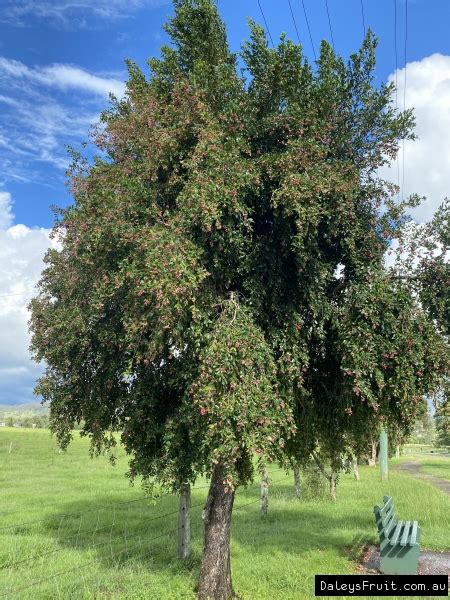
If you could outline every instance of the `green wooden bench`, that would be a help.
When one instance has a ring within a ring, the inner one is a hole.
[[[397,521],[392,497],[384,496],[383,501],[383,506],[374,506],[374,513],[380,539],[380,569],[383,574],[400,574],[411,575],[416,574],[420,551],[420,528],[417,521]]]

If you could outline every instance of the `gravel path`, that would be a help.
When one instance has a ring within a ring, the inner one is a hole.
[[[413,476],[427,481],[450,496],[450,482],[427,473],[422,472],[420,469],[420,463],[412,461],[399,464],[395,469],[406,471]]]
[[[420,554],[418,566],[418,575],[449,575],[450,571],[450,552],[421,551]],[[378,574],[379,572],[380,557],[379,548],[375,546],[370,546],[365,553],[362,566],[363,566],[364,574]]]

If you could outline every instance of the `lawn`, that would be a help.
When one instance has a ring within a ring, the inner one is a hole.
[[[450,454],[446,455],[434,455],[430,453],[421,453],[417,452],[403,455],[399,462],[409,462],[413,461],[420,464],[420,472],[431,474],[444,480],[450,481]]]
[[[21,590],[7,597],[42,599],[64,598],[171,599],[196,599],[193,590],[198,572],[201,550],[201,511],[206,495],[205,482],[199,482],[192,499],[192,557],[183,565],[176,559],[177,498],[168,495],[155,502],[146,501],[139,486],[130,487],[126,478],[127,462],[123,452],[119,450],[117,464],[113,468],[105,457],[89,459],[87,441],[77,437],[66,453],[59,453],[47,430],[24,430],[3,428],[0,432],[0,597],[10,590]],[[386,494],[394,495],[399,518],[416,518],[422,526],[422,547],[439,550],[450,549],[449,498],[426,482],[414,479],[405,473],[391,471],[388,484],[380,481],[378,469],[361,468],[361,481],[356,483],[350,475],[343,475],[338,488],[338,501],[318,500],[297,501],[294,496],[292,476],[272,466],[269,514],[265,518],[259,513],[257,484],[245,490],[239,489],[236,496],[232,537],[232,562],[234,585],[243,600],[298,600],[311,597],[315,573],[346,574],[357,573],[358,557],[364,544],[377,539],[371,508]]]
[[[434,457],[432,458],[428,458],[425,460],[421,460],[421,465],[420,470],[426,473],[429,473],[438,477],[445,480],[450,481],[450,458],[442,457],[443,458]]]

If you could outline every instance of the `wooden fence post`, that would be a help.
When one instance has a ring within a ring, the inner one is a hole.
[[[189,484],[184,484],[181,491],[180,498],[179,512],[178,529],[178,557],[184,560],[190,555],[190,519],[191,497],[191,490]]]
[[[261,482],[260,508],[261,513],[267,514],[268,506],[269,477],[266,469],[264,469]]]

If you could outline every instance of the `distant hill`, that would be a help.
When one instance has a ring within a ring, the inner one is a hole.
[[[20,416],[23,417],[39,415],[47,415],[49,411],[48,407],[45,407],[38,403],[25,403],[27,404],[9,405],[0,405],[0,419],[4,419],[10,417],[16,417]]]

